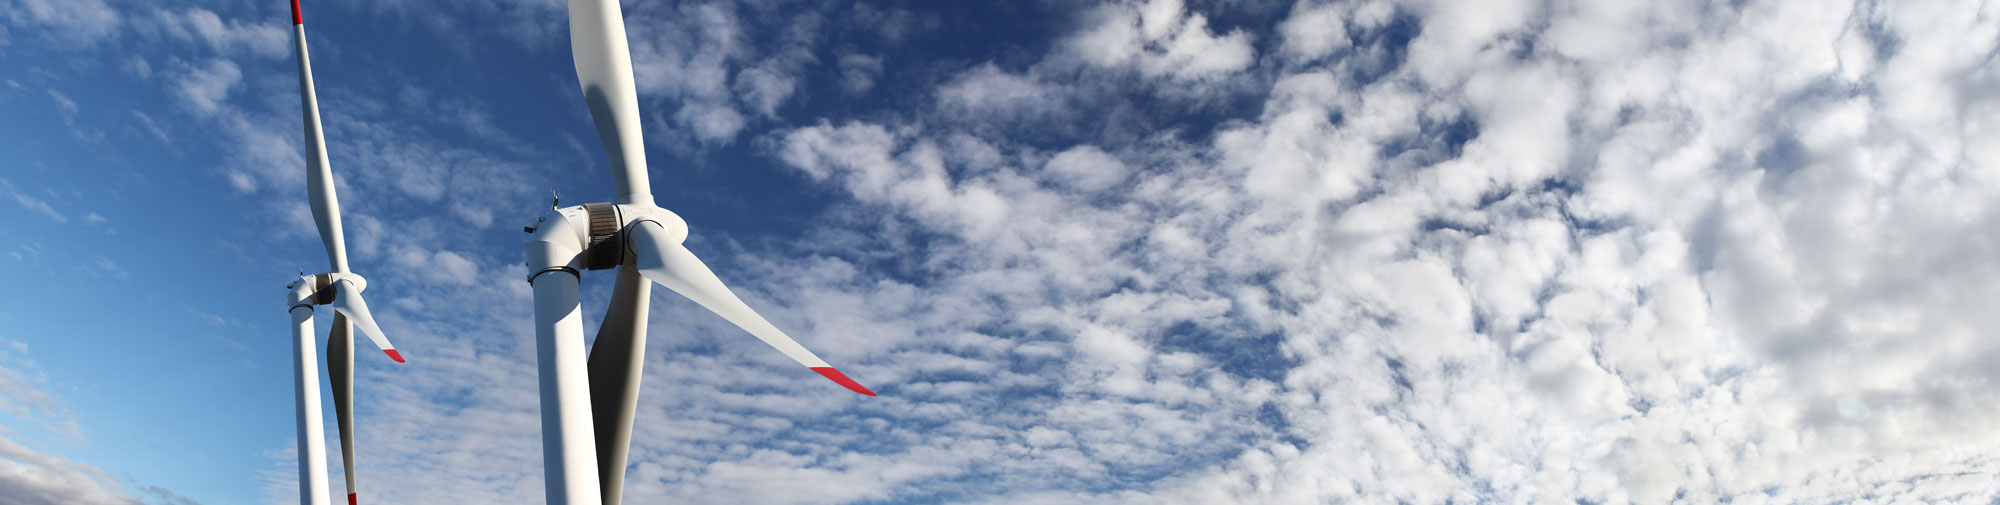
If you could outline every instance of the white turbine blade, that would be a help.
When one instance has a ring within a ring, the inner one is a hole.
[[[308,186],[310,208],[330,261],[333,273],[344,273],[348,271],[338,204],[325,146],[313,82],[305,34],[297,1],[293,1],[295,46],[298,63],[305,131],[306,153],[308,173],[306,178]]]
[[[334,282],[332,288],[338,290],[335,298],[329,305],[339,314],[351,321],[354,327],[366,335],[392,359],[400,364],[405,361],[385,337],[375,322],[358,290],[355,290],[350,282],[343,280]]]
[[[876,394],[832,367],[779,330],[737,297],[693,254],[671,238],[658,223],[644,221],[634,225],[627,231],[627,239],[635,250],[636,266],[646,278],[688,298],[735,324],[797,362],[856,393],[872,396]]]
[[[629,48],[618,0],[571,0],[569,13],[574,63],[583,93],[607,155],[614,180],[618,203],[652,204],[643,145],[641,117],[638,106]]]

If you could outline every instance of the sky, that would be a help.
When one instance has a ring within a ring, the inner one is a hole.
[[[626,503],[861,504],[1570,504],[1993,503],[2000,498],[2000,310],[2000,5],[1970,1],[1309,0],[926,2],[749,0],[738,2],[623,2],[656,200],[689,222],[688,246],[774,324],[881,396],[854,396],[673,293],[657,289],[626,483]],[[327,267],[306,203],[299,91],[286,1],[0,0],[0,504],[293,504],[298,484],[286,283]],[[302,0],[315,77],[354,270],[368,277],[372,312],[409,363],[396,364],[357,343],[358,490],[367,504],[539,503],[544,497],[532,314],[519,230],[549,207],[611,200],[611,178],[573,73],[564,3],[556,0]],[[585,332],[594,334],[613,276],[584,277]],[[328,443],[332,493],[343,493],[337,443]]]

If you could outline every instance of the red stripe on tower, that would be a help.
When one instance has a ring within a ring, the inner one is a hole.
[[[877,394],[859,384],[836,369],[831,367],[812,367],[811,369],[854,392],[865,395],[873,396]]]
[[[292,12],[294,24],[298,25],[302,24],[302,19],[298,2],[298,0],[292,0]]]

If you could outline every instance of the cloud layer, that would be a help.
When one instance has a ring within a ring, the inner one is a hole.
[[[32,425],[39,429],[32,430],[55,435],[64,445],[86,442],[82,429],[30,355],[28,344],[0,337],[0,420],[5,420],[10,427],[0,428],[0,491],[5,491],[7,502],[28,505],[78,504],[83,505],[138,505],[140,501],[121,489],[119,479],[93,465],[50,454],[47,448],[30,448],[15,439],[24,435],[21,431]]]
[[[923,46],[953,41],[943,14],[774,2],[630,5],[627,15],[650,139],[678,157],[747,154],[772,182],[827,200],[796,236],[694,226],[690,244],[751,304],[882,397],[856,398],[796,367],[719,319],[663,291],[656,301],[627,484],[627,500],[755,503],[1664,503],[1991,502],[1995,495],[2000,350],[1996,319],[2000,128],[1996,128],[2000,11],[1979,2],[1304,1],[1299,3],[1150,1],[1055,7],[1055,36],[996,55],[924,57]],[[502,101],[414,80],[322,94],[354,254],[388,294],[378,315],[414,359],[406,367],[364,363],[359,374],[362,486],[410,503],[533,502],[542,496],[533,341],[515,234],[488,233],[565,173],[542,167],[597,148],[588,138],[557,146],[521,141]],[[244,76],[285,56],[255,49],[271,34],[202,10],[113,17],[159,27],[132,32],[190,48],[145,73],[179,102],[177,120],[219,126],[232,159],[216,175],[284,211],[262,223],[307,241],[295,142],[289,89]],[[562,51],[533,41],[561,35],[557,2],[518,2],[493,12],[528,51]],[[22,31],[96,15],[25,1],[3,16]],[[33,195],[0,181],[0,192],[31,213],[65,219]],[[607,279],[585,280],[588,314],[604,307]],[[408,6],[390,2],[376,15],[409,18]],[[296,496],[274,479],[273,503]]]

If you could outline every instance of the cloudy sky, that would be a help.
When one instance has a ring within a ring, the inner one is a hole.
[[[2000,493],[2000,309],[2000,7],[1990,2],[1911,0],[1024,1],[994,2],[624,2],[656,196],[693,228],[689,245],[775,323],[881,396],[851,395],[683,299],[658,291],[625,494],[629,504],[1991,503]],[[219,505],[295,502],[297,465],[285,283],[326,266],[306,205],[299,102],[287,3],[281,0],[0,0],[0,504]],[[610,200],[610,176],[575,80],[562,0],[304,0],[305,18],[354,269],[368,276],[376,316],[410,363],[358,355],[359,482],[368,503],[539,503],[543,496],[534,342],[519,227],[546,209],[553,191],[567,204]],[[611,276],[584,279],[586,314],[600,316]]]

